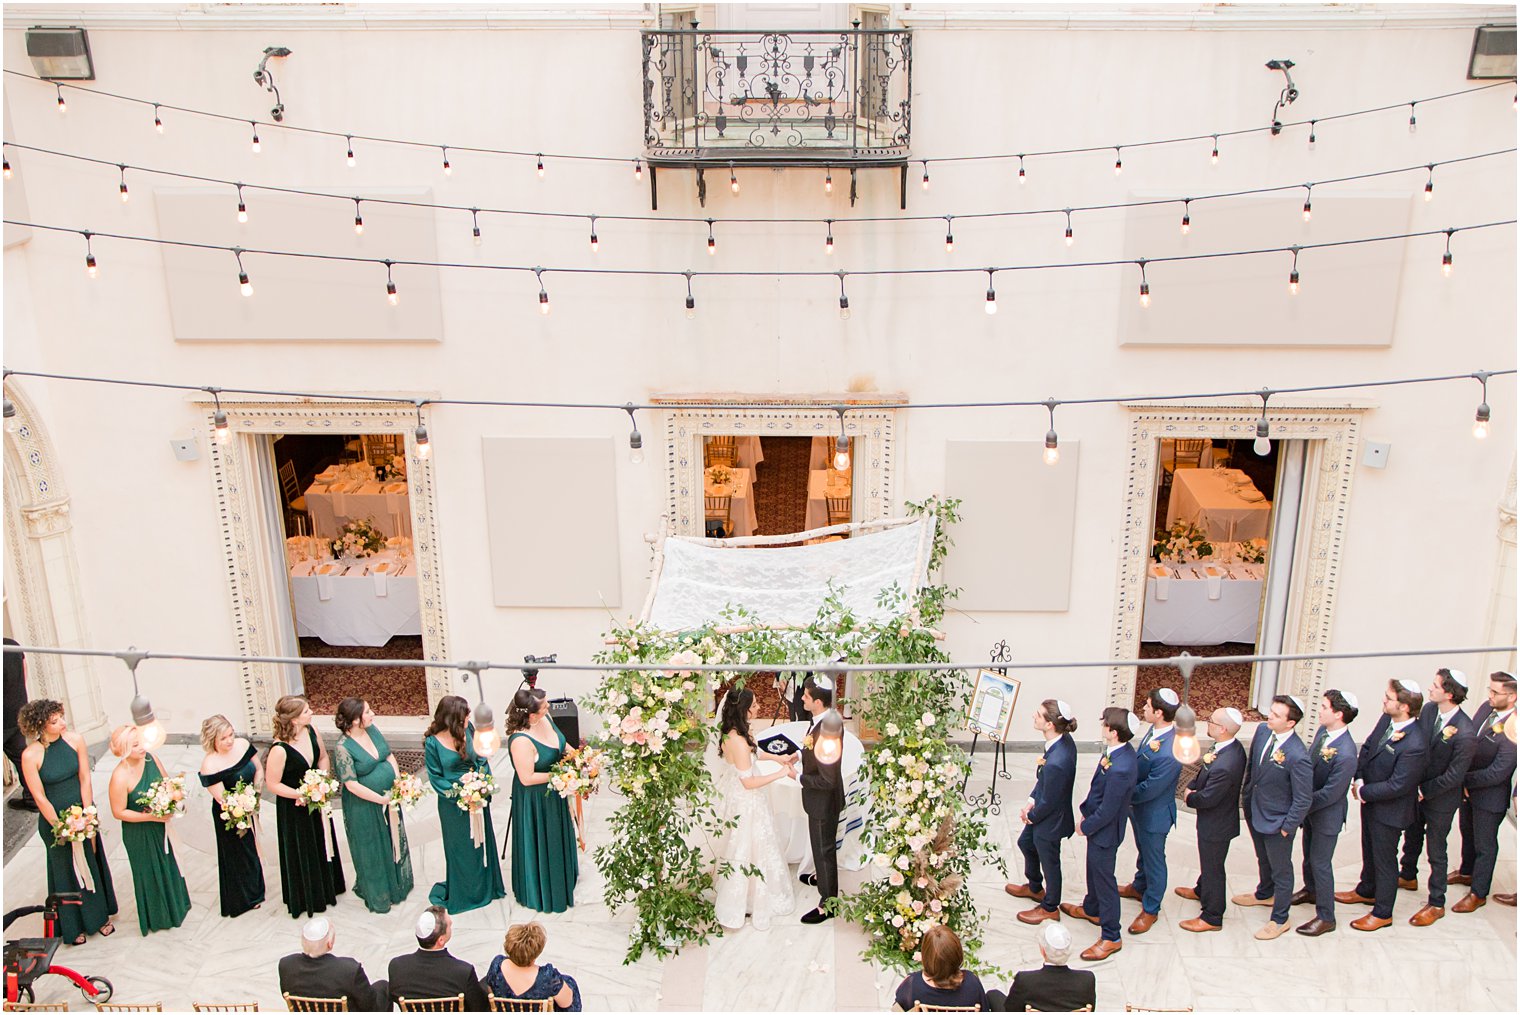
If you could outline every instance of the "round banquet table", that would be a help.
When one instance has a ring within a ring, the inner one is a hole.
[[[864,755],[863,745],[855,734],[847,730],[845,734],[841,773],[845,784],[846,802],[841,818],[838,845],[838,867],[847,870],[861,870],[868,860],[861,835],[869,806],[869,793],[859,774]],[[787,862],[801,865],[801,873],[813,870],[806,815],[802,805],[800,784],[793,778],[775,780],[766,787],[778,836]],[[800,745],[811,723],[800,721],[777,725],[756,733],[757,741],[778,732]],[[757,769],[762,775],[774,771],[778,764],[761,752],[757,760]],[[797,771],[801,772],[799,759]]]

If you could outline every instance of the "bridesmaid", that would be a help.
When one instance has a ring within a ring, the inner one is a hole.
[[[395,759],[381,731],[374,724],[375,715],[366,700],[350,697],[340,703],[334,720],[341,738],[334,752],[334,773],[343,785],[342,809],[354,873],[354,890],[371,912],[384,913],[407,897],[414,884],[409,845],[400,807],[392,808],[388,819],[385,808],[387,795],[399,774]],[[396,822],[399,833],[399,860],[394,849],[390,821]]]
[[[471,842],[469,817],[447,793],[471,768],[489,772],[489,764],[475,752],[471,741],[475,730],[467,721],[470,706],[464,698],[450,694],[439,701],[434,718],[424,734],[424,757],[430,782],[436,793],[446,864],[446,880],[435,884],[428,895],[431,904],[444,906],[451,915],[479,908],[505,896],[489,802],[484,807],[485,843],[482,849]]]
[[[110,737],[110,749],[121,761],[111,775],[108,790],[112,814],[122,822],[121,835],[131,868],[141,933],[176,928],[182,924],[191,907],[187,889],[171,845],[166,844],[167,819],[147,813],[136,801],[165,775],[157,757],[146,752],[139,731],[132,725],[122,725]]]
[[[274,743],[266,754],[267,785],[275,795],[283,899],[293,917],[316,914],[335,904],[337,895],[346,890],[343,868],[334,836],[329,860],[329,824],[320,810],[310,810],[298,804],[297,790],[309,769],[331,770],[327,753],[311,725],[313,713],[304,697],[288,695],[277,700],[273,722]]]
[[[201,745],[206,753],[199,774],[201,784],[208,788],[212,797],[211,810],[217,849],[221,916],[234,917],[262,906],[266,889],[256,830],[250,830],[242,834],[226,828],[219,809],[225,794],[241,782],[258,789],[264,784],[264,772],[255,748],[246,739],[236,736],[233,726],[225,716],[217,714],[203,721],[201,729]]]
[[[47,894],[82,891],[74,869],[72,846],[54,846],[52,829],[60,813],[73,805],[93,806],[90,762],[83,738],[67,729],[63,705],[55,700],[39,699],[25,703],[18,715],[18,727],[32,741],[21,754],[21,775],[39,809],[38,828],[47,850]],[[101,835],[97,834],[83,849],[95,890],[83,892],[82,906],[60,906],[60,936],[71,944],[84,944],[87,934],[111,935],[115,929],[109,918],[117,913],[117,903]]]
[[[578,873],[577,836],[568,801],[548,789],[549,771],[565,754],[566,739],[549,718],[547,697],[543,690],[522,688],[515,694],[507,720],[508,745],[514,769],[511,822],[513,892],[519,904],[543,912],[562,912],[573,906],[573,895]]]

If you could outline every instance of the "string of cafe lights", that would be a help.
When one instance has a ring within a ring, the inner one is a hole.
[[[351,168],[358,163],[354,142],[438,151],[443,175],[453,174],[452,154],[465,153],[533,160],[537,177],[545,178],[548,164],[556,161],[610,164],[631,167],[635,180],[642,180],[645,157],[530,151],[430,142],[300,126],[221,113],[47,79],[7,68],[5,74],[54,87],[59,114],[69,112],[63,89],[135,104],[153,110],[152,128],[160,135],[167,129],[161,115],[166,111],[248,126],[250,150],[255,155],[263,150],[259,130],[287,132],[344,141],[344,163]],[[930,189],[930,165],[995,161],[1018,161],[1018,181],[1025,182],[1027,165],[1037,159],[1113,151],[1116,175],[1123,171],[1123,152],[1172,145],[1210,143],[1210,164],[1217,165],[1221,157],[1220,141],[1265,133],[1275,136],[1290,128],[1308,127],[1307,144],[1312,151],[1317,143],[1317,129],[1322,124],[1407,109],[1409,132],[1417,131],[1416,107],[1513,85],[1514,81],[1501,81],[1465,89],[1317,117],[1262,126],[1206,132],[1192,135],[1078,147],[984,154],[917,157],[907,160],[922,167],[922,189]],[[832,168],[849,169],[849,159],[841,159],[838,164],[824,164],[826,191],[832,191]],[[731,190],[737,194],[739,189],[735,163],[729,162]]]
[[[1046,208],[895,216],[826,217],[660,216],[488,207],[382,197],[370,197],[283,186],[258,184],[137,165],[13,142],[4,142],[0,147],[6,150],[0,170],[8,181],[13,175],[8,149],[105,167],[118,172],[118,193],[123,203],[129,200],[127,172],[225,187],[236,200],[236,222],[246,224],[250,218],[244,192],[265,192],[353,204],[355,235],[364,233],[363,206],[414,208],[468,215],[475,245],[483,244],[482,216],[581,221],[587,224],[591,253],[601,250],[597,222],[682,223],[708,227],[708,254],[717,254],[717,227],[736,225],[802,225],[825,228],[824,252],[835,253],[834,226],[939,221],[946,223],[945,250],[953,253],[955,222],[1064,215],[1068,248],[1074,243],[1074,214],[1151,207],[1180,206],[1180,234],[1188,235],[1192,228],[1191,206],[1217,200],[1300,191],[1304,192],[1304,222],[1311,219],[1313,188],[1424,172],[1423,199],[1428,203],[1435,197],[1436,171],[1445,167],[1515,154],[1515,147],[1394,168],[1303,182],[1171,198],[1154,198]]]

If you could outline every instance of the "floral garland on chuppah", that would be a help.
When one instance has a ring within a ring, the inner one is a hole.
[[[674,633],[635,623],[613,629],[598,662],[663,664],[663,671],[609,671],[590,702],[602,716],[611,782],[625,799],[611,819],[613,838],[593,854],[606,882],[606,902],[614,911],[633,904],[639,914],[624,961],[633,962],[648,951],[665,957],[687,943],[706,941],[717,929],[713,895],[716,879],[729,873],[724,862],[713,863],[703,839],[723,831],[704,754],[716,741],[718,729],[706,716],[725,674],[682,669],[699,664],[800,664],[825,660],[890,663],[945,662],[933,632],[955,590],[931,584],[910,600],[899,590],[888,590],[880,601],[895,612],[887,621],[863,623],[831,595],[808,628],[784,632],[764,628],[742,609],[725,610],[720,619],[702,630]],[[1002,867],[988,840],[984,810],[969,806],[958,791],[971,763],[965,752],[947,741],[953,717],[962,711],[970,687],[963,673],[898,671],[865,675],[853,698],[861,719],[880,734],[880,742],[866,754],[860,773],[873,802],[864,833],[865,846],[883,872],[854,895],[837,901],[837,912],[868,929],[866,957],[892,969],[916,967],[921,936],[936,922],[952,927],[962,939],[969,966],[976,967],[982,920],[971,902],[970,867],[977,856]],[[936,513],[939,519],[928,570],[936,574],[951,544],[944,529],[956,520],[958,501],[933,498],[907,507],[913,514]]]

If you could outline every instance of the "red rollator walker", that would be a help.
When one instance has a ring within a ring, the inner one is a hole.
[[[43,905],[23,907],[5,913],[3,925],[6,929],[18,918],[39,913],[43,916],[43,938],[8,939],[4,943],[5,1001],[34,1003],[33,983],[41,976],[51,974],[65,977],[74,983],[91,1003],[108,1002],[114,992],[110,981],[102,977],[85,976],[71,969],[53,964],[53,956],[62,942],[58,935],[59,907],[63,905],[82,906],[82,892],[69,892],[48,895]]]

